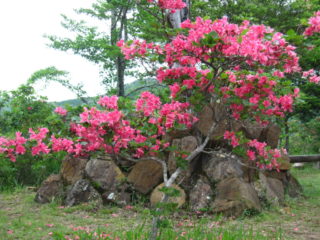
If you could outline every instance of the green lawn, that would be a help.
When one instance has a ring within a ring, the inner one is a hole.
[[[64,208],[55,202],[44,205],[37,204],[33,200],[35,193],[25,188],[10,193],[6,192],[0,194],[0,240],[15,239],[89,239],[147,239],[151,218],[149,210],[137,205],[132,208],[120,208],[107,206],[101,209],[97,209],[89,204],[68,208]],[[320,170],[309,168],[303,169],[293,169],[293,174],[297,176],[304,189],[304,197],[297,199],[287,199],[285,206],[268,208],[258,215],[249,217],[245,216],[238,219],[227,219],[222,217],[205,214],[199,215],[182,210],[173,214],[168,222],[168,226],[163,229],[160,239],[220,239],[227,240],[232,239],[236,240],[243,239],[320,239]]]

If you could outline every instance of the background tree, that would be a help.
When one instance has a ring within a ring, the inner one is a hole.
[[[74,54],[79,55],[99,65],[101,69],[101,74],[103,78],[103,82],[107,88],[110,88],[110,84],[117,83],[118,95],[123,96],[124,94],[124,82],[126,67],[127,69],[126,63],[117,46],[116,47],[116,42],[121,39],[128,39],[128,23],[131,19],[129,12],[135,2],[131,0],[122,1],[120,0],[109,0],[107,1],[98,1],[89,9],[81,9],[77,10],[77,14],[85,14],[101,21],[105,27],[105,31],[100,31],[95,27],[90,27],[86,25],[84,21],[76,21],[71,19],[64,15],[63,18],[62,26],[71,32],[75,34],[75,38],[66,38],[54,36],[46,36],[51,41],[50,46],[63,51],[71,50]]]

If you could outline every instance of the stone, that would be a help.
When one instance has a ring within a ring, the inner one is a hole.
[[[259,141],[264,142],[265,142],[272,148],[277,148],[279,139],[281,133],[281,129],[278,125],[271,123],[265,128],[263,130],[259,138]]]
[[[181,138],[181,150],[185,152],[190,153],[194,151],[197,147],[198,146],[198,142],[196,138],[197,137],[191,136],[188,136]]]
[[[91,159],[87,164],[85,168],[85,173],[86,177],[90,180],[94,187],[102,191],[109,191],[115,189],[125,181],[125,177],[124,175],[116,164],[111,160],[107,158],[106,159],[98,158],[96,159]]]
[[[74,184],[77,181],[83,178],[84,176],[85,168],[88,161],[88,159],[86,158],[77,158],[70,156],[68,156],[63,160],[62,165],[60,172],[63,180],[65,184],[70,185]]]
[[[285,191],[290,197],[294,198],[302,196],[303,192],[303,188],[302,187],[296,178],[294,177],[288,172],[286,181],[285,186]]]
[[[216,197],[214,201],[211,205],[213,212],[218,213],[222,213],[228,216],[233,216],[237,217],[241,215],[245,210],[261,211],[261,207],[259,199],[257,193],[251,184],[246,182],[240,178],[232,178],[221,181],[217,186],[216,189]]]
[[[149,192],[163,180],[163,171],[162,164],[156,161],[149,159],[151,160],[144,160],[140,161],[133,167],[128,176],[128,182],[131,183],[136,190],[144,194],[146,194]]]
[[[168,158],[168,170],[171,175],[177,168],[176,159],[177,158],[176,155],[177,154],[176,151],[170,151]],[[181,146],[181,139],[173,139],[171,146],[173,146],[177,147],[177,150],[180,150]]]
[[[202,177],[203,178],[200,177],[193,188],[191,190],[189,194],[189,204],[190,208],[194,211],[197,211],[208,208],[211,201],[212,201],[213,197],[213,192],[210,185],[208,181],[207,181]]]
[[[196,124],[196,128],[204,135],[206,136],[208,132],[214,121],[213,118],[213,110],[211,106],[210,105],[206,105],[200,113],[198,119],[199,117],[199,121]]]
[[[63,182],[60,174],[52,174],[43,182],[40,188],[39,188],[37,192],[34,200],[39,203],[49,203],[55,199],[58,198],[62,198],[64,194],[63,187]]]
[[[263,130],[263,126],[256,122],[250,122],[246,121],[242,124],[244,125],[243,129],[245,136],[249,139],[259,139],[260,136]]]
[[[263,173],[266,177],[270,178],[274,178],[279,180],[283,183],[285,183],[287,178],[287,171],[283,171],[269,170],[265,170],[264,172],[263,170]]]
[[[175,184],[173,184],[170,186],[179,191],[179,196],[175,197],[169,197],[168,201],[166,202],[178,204],[177,205],[177,207],[180,208],[186,201],[186,195],[184,190],[177,185]],[[164,183],[162,183],[155,188],[151,194],[150,199],[151,206],[154,206],[162,200],[164,196],[164,193],[159,190],[164,187]]]
[[[84,179],[80,179],[71,186],[67,194],[66,200],[65,201],[65,205],[70,207],[76,205],[89,202],[95,204],[99,208],[102,204],[102,200],[101,196],[98,191],[93,188],[90,184],[90,182]]]
[[[127,191],[128,189],[128,185],[126,184],[116,190],[112,191],[109,191],[102,194],[102,198],[104,203],[112,203],[122,207],[127,205],[130,204],[131,200],[131,194]]]
[[[291,166],[290,159],[288,155],[283,153],[282,152],[282,157],[278,159],[277,160],[278,164],[279,162],[279,170],[290,170]]]
[[[270,202],[274,204],[280,204],[284,202],[284,187],[282,181],[279,180],[275,178],[271,178],[267,177],[261,172],[259,174],[259,178],[261,182],[262,186],[262,189],[265,193],[266,199]]]
[[[222,138],[225,131],[228,130],[228,122],[226,118],[226,110],[224,105],[216,103],[212,103],[211,105],[206,105],[200,113],[198,119],[199,117],[199,121],[195,125],[198,130],[205,136],[207,136],[209,131],[215,121],[216,125],[215,129],[210,137],[211,140],[219,140]]]
[[[243,172],[242,167],[239,163],[240,159],[237,156],[221,151],[217,152],[215,152],[210,155],[210,157],[203,159],[202,164],[202,169],[208,178],[210,182],[219,182],[223,180],[228,178],[241,177],[243,176]]]
[[[284,188],[284,192],[293,198],[301,196],[303,192],[303,188],[302,187],[295,177],[292,176],[290,172],[285,170],[279,171],[272,170],[270,171],[264,171],[263,173],[266,177],[271,178],[277,179],[277,180],[281,181],[282,184]]]
[[[197,139],[193,136],[187,136],[180,139],[174,139],[172,143],[172,146],[176,146],[178,148],[177,150],[189,153],[193,152],[197,147],[198,145]],[[176,181],[177,182],[181,182],[182,187],[189,186],[190,186],[190,179],[195,169],[196,161],[197,163],[197,158],[196,158],[192,161],[187,163],[187,165],[185,169],[181,172]],[[168,169],[170,174],[173,174],[174,172],[177,168],[177,163],[176,152],[172,150],[169,154],[168,161]]]
[[[198,144],[198,143],[197,139],[193,136],[188,136],[180,139],[173,139],[171,146],[173,146],[177,147],[177,150],[182,151],[187,153],[191,153],[192,152],[197,148]],[[177,168],[176,153],[175,151],[171,151],[169,154],[168,161],[168,169],[170,174],[172,174]],[[194,169],[190,169],[190,172],[194,171],[192,170]]]

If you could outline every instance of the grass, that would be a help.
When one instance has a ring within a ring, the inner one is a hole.
[[[1,192],[0,197],[0,239],[10,240],[15,239],[53,239],[57,240],[68,239],[147,239],[151,220],[150,210],[137,205],[132,208],[122,208],[107,206],[98,210],[93,205],[85,204],[69,208],[63,207],[56,202],[44,205],[37,204],[33,200],[35,193],[25,188],[21,188],[11,192]],[[227,219],[220,216],[205,214],[199,215],[183,211],[174,213],[167,222],[167,226],[162,231],[160,239],[213,239],[225,240],[284,239],[320,239],[320,170],[308,167],[304,169],[293,169],[293,174],[297,176],[304,189],[304,197],[297,199],[287,199],[285,206],[269,208],[261,213],[249,217],[245,216],[238,219]]]

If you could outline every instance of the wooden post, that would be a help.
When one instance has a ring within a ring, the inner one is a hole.
[[[318,155],[293,155],[289,156],[291,164],[292,163],[309,162],[320,162],[320,154]]]

